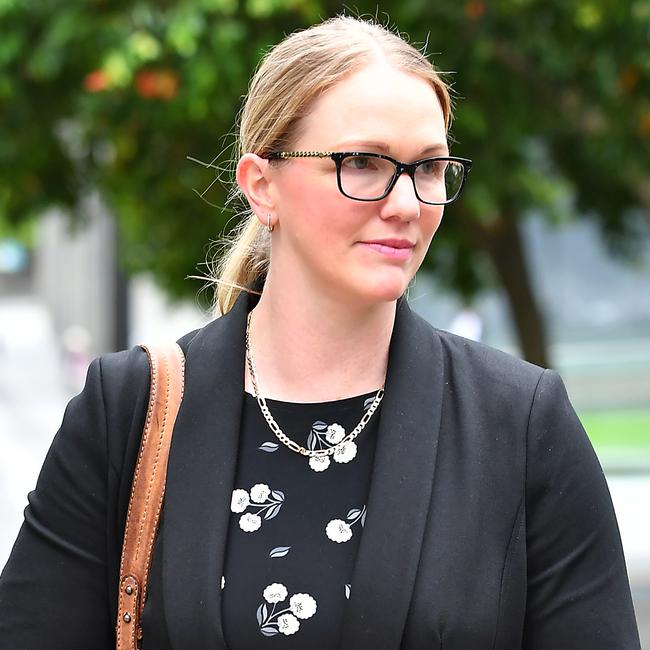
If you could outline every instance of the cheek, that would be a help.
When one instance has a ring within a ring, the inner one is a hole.
[[[422,238],[428,245],[438,229],[442,221],[444,210],[444,206],[427,206],[426,212],[423,210],[421,214],[420,227]]]
[[[324,243],[335,244],[341,235],[354,233],[363,219],[359,205],[340,194],[336,185],[336,178],[327,176],[306,178],[301,174],[294,174],[282,186],[282,204],[280,217],[285,217],[285,221],[293,236],[313,242],[316,248],[322,248]]]
[[[442,221],[444,209],[444,206],[431,206],[431,208],[421,214],[420,225],[419,223],[421,236],[424,245],[421,251],[417,265],[421,264],[428,251],[430,244]]]
[[[279,192],[281,211],[281,215],[285,212],[291,215],[310,206],[313,200],[314,192],[308,181],[303,174],[299,173],[289,174],[279,186]]]

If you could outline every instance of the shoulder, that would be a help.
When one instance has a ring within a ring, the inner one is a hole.
[[[517,447],[522,448],[540,381],[549,371],[484,344],[469,340],[434,327],[418,315],[409,310],[403,310],[398,316],[399,330],[393,359],[397,358],[397,351],[406,348],[408,363],[401,366],[400,381],[407,383],[415,380],[430,383],[435,397],[439,381],[443,420],[447,418],[456,431],[471,438],[475,443],[482,435],[488,448],[494,431],[499,431],[503,439],[518,440]]]
[[[139,344],[130,348],[116,352],[105,353],[92,361],[88,374],[97,373],[100,378],[105,397],[109,399],[113,397],[119,400],[122,395],[131,395],[141,389],[149,390],[150,370],[146,352],[143,347]],[[192,341],[201,329],[197,329],[183,335],[176,341],[186,355]]]
[[[540,423],[571,422],[572,427],[578,422],[563,380],[558,372],[552,369],[546,369],[489,346],[438,330],[437,334],[443,347],[449,385],[464,392],[485,405],[486,411],[506,411],[526,418],[526,429],[534,432]]]
[[[524,389],[536,386],[545,370],[545,369],[515,356],[485,344],[468,339],[435,327],[416,313],[412,312],[413,323],[419,331],[417,336],[425,336],[440,345],[444,366],[445,374],[456,380],[467,382],[481,382],[492,389],[504,385],[511,389],[518,387]]]
[[[104,354],[94,359],[89,368],[85,387],[80,396],[81,400],[88,401],[94,396],[94,401],[100,400],[104,419],[103,425],[106,430],[108,451],[112,464],[118,471],[137,451],[148,404],[150,388],[150,368],[147,355],[142,345],[136,345],[128,349]],[[177,342],[186,355],[193,339],[200,330],[194,330],[180,337]]]
[[[441,330],[431,329],[442,345],[445,362],[445,381],[447,394],[470,411],[474,411],[482,421],[503,428],[508,422],[516,424],[517,431],[525,432],[527,452],[530,458],[551,458],[550,450],[555,449],[559,453],[575,453],[577,458],[594,457],[593,450],[572,405],[562,378],[555,370],[543,368],[486,345]]]
[[[545,369],[513,355],[480,342],[467,339],[443,330],[432,328],[441,343],[443,350],[443,354],[447,362],[489,378],[521,382],[536,382]]]

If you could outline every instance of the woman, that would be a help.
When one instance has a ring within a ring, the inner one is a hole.
[[[426,649],[632,649],[639,644],[618,530],[603,473],[557,375],[488,348],[434,329],[410,311],[403,297],[442,219],[444,205],[459,195],[470,161],[450,157],[447,143],[450,109],[448,90],[422,54],[383,27],[350,18],[337,18],[288,37],[269,53],[253,78],[241,121],[241,152],[236,179],[252,210],[220,271],[217,296],[223,316],[178,341],[186,354],[185,393],[174,431],[162,524],[156,542],[143,623],[143,649],[259,648]],[[26,521],[0,583],[0,646],[10,648],[113,648],[118,569],[125,514],[149,388],[146,356],[136,348],[93,361],[84,391],[71,402],[26,511]]]

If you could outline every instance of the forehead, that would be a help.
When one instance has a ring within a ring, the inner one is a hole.
[[[302,123],[301,149],[314,149],[338,146],[347,142],[385,142],[394,153],[446,142],[446,137],[443,112],[435,92],[429,82],[411,73],[405,72],[387,64],[371,64],[345,78],[327,91],[314,102],[308,115]]]

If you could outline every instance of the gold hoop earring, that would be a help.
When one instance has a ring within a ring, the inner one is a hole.
[[[271,225],[270,221],[271,217],[271,213],[267,213],[267,229],[269,233],[273,232],[274,228],[274,225]]]

